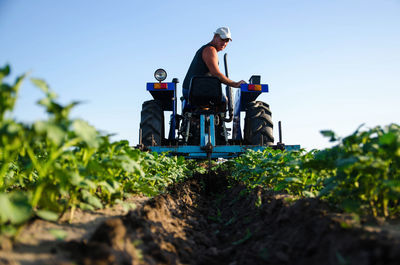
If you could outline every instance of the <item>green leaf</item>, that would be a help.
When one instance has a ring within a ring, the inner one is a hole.
[[[142,168],[138,162],[129,158],[128,156],[119,156],[118,158],[122,161],[121,166],[126,172],[131,173],[136,173],[141,175],[142,177],[144,174]]]
[[[12,224],[19,224],[23,223],[31,218],[33,211],[28,199],[27,195],[22,193],[14,193],[10,194],[0,193],[0,223],[5,223],[9,221]]]
[[[7,65],[2,68],[0,68],[0,83],[1,83],[4,77],[9,75],[10,73],[10,67],[11,66]]]
[[[47,126],[47,134],[48,138],[52,140],[56,145],[60,145],[65,137],[66,135],[66,133],[59,127],[52,124],[49,124],[48,128]]]
[[[396,192],[400,194],[400,180],[396,180],[398,179],[394,180],[384,180],[383,182],[384,186],[395,192]]]
[[[50,140],[57,146],[61,145],[62,142],[66,136],[66,132],[61,129],[60,127],[55,124],[54,124],[50,122],[38,121],[34,123],[34,128],[36,132],[41,133],[45,133]]]
[[[12,225],[2,225],[1,227],[1,231],[2,235],[9,236],[7,237],[12,237],[16,235],[18,231],[16,227]]]
[[[121,204],[125,212],[132,211],[130,210],[135,210],[137,207],[138,206],[134,203],[124,202],[119,203]]]
[[[285,181],[291,183],[296,183],[301,184],[302,182],[299,178],[293,177],[288,177],[290,178],[286,178]]]
[[[76,135],[82,139],[89,147],[93,147],[96,148],[99,146],[99,142],[97,137],[98,133],[94,127],[89,125],[87,122],[79,119],[78,119],[73,122],[73,129]]]
[[[157,195],[157,191],[156,188],[147,184],[142,184],[139,189],[144,195],[149,196],[153,196]]]
[[[48,108],[46,109],[50,109],[52,105],[52,103],[51,99],[47,98],[44,98],[40,100],[39,99],[38,104],[46,107]]]
[[[287,186],[287,184],[282,182],[279,182],[278,185],[277,184],[274,188],[274,191],[280,191],[286,188]]]
[[[48,84],[42,79],[32,78],[31,77],[31,82],[37,87],[43,91],[44,93],[48,94],[50,91]]]
[[[81,183],[82,179],[82,177],[76,172],[71,172],[69,176],[69,181],[72,185],[77,186]]]
[[[328,141],[333,142],[334,142],[338,140],[338,139],[335,133],[331,130],[323,130],[319,132],[321,133],[321,134],[326,137],[328,137],[331,139]]]
[[[336,166],[340,168],[345,167],[351,166],[352,165],[359,161],[360,160],[356,157],[348,157],[350,158],[338,159],[336,162]]]
[[[81,103],[80,101],[73,101],[73,102],[64,107],[61,112],[62,116],[66,119],[68,119],[69,114],[72,108]]]
[[[337,184],[333,182],[330,183],[326,186],[319,192],[318,197],[320,197],[328,195],[337,187]]]
[[[379,144],[384,145],[391,145],[395,143],[397,139],[398,135],[394,134],[396,133],[390,132],[389,133],[382,135],[379,139]]]
[[[37,210],[36,213],[36,215],[42,219],[46,220],[47,221],[57,221],[59,217],[60,216],[56,213],[51,211],[45,210]]]
[[[102,209],[103,207],[103,206],[99,198],[89,192],[85,190],[82,191],[83,198],[87,203],[95,207],[95,208]]]
[[[79,184],[80,187],[92,189],[93,190],[97,188],[97,187],[96,183],[91,180],[87,178],[82,180]]]
[[[99,181],[99,186],[103,187],[101,188],[103,189],[110,193],[115,193],[115,189],[107,182],[105,181],[101,181],[100,183]]]
[[[398,147],[395,152],[395,156],[400,157],[400,147]]]
[[[303,195],[309,198],[315,198],[316,196],[314,192],[306,191],[302,191]]]
[[[60,229],[51,229],[49,230],[50,234],[51,234],[58,240],[63,240],[67,237],[68,233],[64,230]]]
[[[85,211],[94,211],[95,209],[92,205],[82,202],[80,203],[79,204],[79,208]]]
[[[101,203],[100,199],[93,195],[92,195],[88,197],[87,200],[88,203],[99,209],[102,209],[103,207],[102,203]]]

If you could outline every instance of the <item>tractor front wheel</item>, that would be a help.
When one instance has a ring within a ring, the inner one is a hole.
[[[163,111],[161,105],[158,101],[154,100],[150,100],[145,102],[144,102],[142,106],[140,128],[141,130],[142,144],[146,146],[157,146],[161,145],[164,138],[164,116]]]
[[[247,144],[254,145],[272,145],[274,141],[273,134],[273,125],[271,116],[271,112],[268,104],[260,101],[253,101],[247,104],[244,131],[244,139]]]

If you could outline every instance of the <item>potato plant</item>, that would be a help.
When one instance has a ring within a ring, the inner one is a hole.
[[[333,147],[317,151],[305,152],[304,150],[291,152],[268,149],[256,152],[250,151],[233,161],[233,177],[245,183],[251,188],[261,186],[278,191],[284,191],[293,195],[309,197],[317,197],[327,200],[333,204],[351,212],[376,216],[388,217],[398,215],[400,210],[399,200],[400,196],[400,125],[392,124],[383,128],[379,126],[365,131],[357,130],[352,134],[342,139],[338,139],[333,131],[323,131],[322,133],[333,141],[338,143]]]
[[[77,207],[89,210],[100,208],[120,201],[132,193],[153,196],[164,191],[169,184],[184,178],[187,170],[185,159],[145,153],[130,147],[127,141],[112,142],[109,135],[101,135],[95,128],[85,121],[80,119],[72,119],[68,116],[72,108],[76,106],[79,102],[73,102],[65,106],[58,103],[56,94],[52,92],[44,81],[39,79],[30,79],[34,84],[42,90],[45,96],[37,103],[45,108],[49,119],[37,121],[32,124],[21,123],[10,117],[17,99],[19,88],[26,76],[22,75],[11,85],[2,81],[10,72],[10,68],[6,66],[0,70],[0,184],[0,232],[13,235],[17,228],[35,216],[48,220],[56,220],[62,216],[65,211],[71,209],[73,213]]]
[[[315,197],[323,187],[323,174],[317,174],[307,167],[302,166],[313,159],[316,151],[308,152],[308,153],[303,150],[299,151],[293,151],[289,152],[268,148],[261,151],[255,151],[251,150],[234,160],[234,164],[233,177],[238,180],[242,181],[247,184],[250,188],[254,188],[258,186],[262,186],[275,191],[283,191],[293,195],[300,196]]]
[[[321,151],[316,154],[315,159],[309,166],[317,171],[327,169],[335,170],[335,174],[328,177],[325,181],[325,187],[321,192],[320,196],[326,197],[331,201],[339,204],[349,211],[369,211],[375,216],[379,216],[388,217],[399,213],[400,207],[399,203],[400,193],[400,126],[396,124],[391,124],[383,128],[379,126],[365,131],[357,130],[352,134],[342,139],[336,141],[340,142],[334,147]],[[335,140],[336,137],[334,133],[327,130],[324,134]]]

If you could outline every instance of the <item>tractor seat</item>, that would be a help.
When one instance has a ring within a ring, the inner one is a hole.
[[[189,93],[188,104],[192,110],[209,113],[213,113],[225,111],[226,107],[226,101],[224,96],[222,93],[222,88],[220,80],[216,77],[210,76],[194,76],[191,80],[189,89]]]

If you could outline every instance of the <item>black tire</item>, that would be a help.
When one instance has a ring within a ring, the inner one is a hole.
[[[273,132],[273,125],[271,116],[271,112],[268,104],[260,101],[251,101],[246,107],[246,113],[244,131],[244,139],[247,144],[254,145],[272,145],[274,141]]]
[[[157,146],[162,145],[164,138],[164,116],[162,108],[160,103],[155,100],[151,100],[143,103],[142,108],[141,115],[141,119],[140,126],[142,134],[142,144],[146,146]]]

